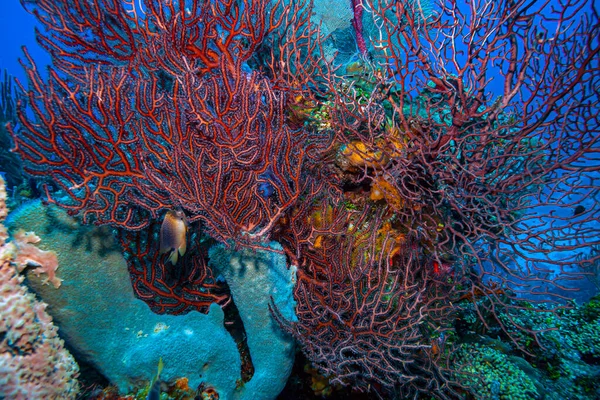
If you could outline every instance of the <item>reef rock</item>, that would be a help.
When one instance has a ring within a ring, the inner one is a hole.
[[[37,299],[22,283],[25,278],[18,273],[26,268],[32,268],[37,275],[52,275],[56,267],[54,254],[37,249],[32,243],[37,241],[37,237],[32,234],[18,233],[11,242],[6,243],[7,237],[3,222],[7,214],[4,181],[0,176],[0,398],[8,400],[35,399],[76,399],[79,389],[78,377],[79,368],[71,354],[64,348],[64,343],[59,337],[57,328],[46,311],[47,305]],[[59,286],[60,282],[52,280],[53,285]]]
[[[235,395],[235,399],[250,398],[261,399],[274,398],[282,391],[291,372],[293,366],[295,350],[293,339],[282,331],[272,316],[268,308],[271,299],[285,318],[295,320],[295,303],[293,299],[292,291],[295,280],[295,267],[288,268],[282,246],[273,241],[270,246],[275,252],[247,249],[234,251],[222,245],[213,246],[209,251],[210,265],[222,274],[230,288],[248,337],[248,345],[255,370],[254,376]]]
[[[228,273],[231,269],[223,268],[246,329],[256,373],[240,390],[241,362],[236,343],[223,326],[224,314],[218,305],[212,305],[208,315],[193,312],[179,316],[154,314],[145,303],[134,296],[125,262],[107,227],[82,226],[59,208],[32,202],[21,207],[9,216],[8,227],[29,226],[42,238],[43,247],[55,251],[58,255],[59,267],[56,275],[63,281],[59,289],[43,284],[42,280],[32,275],[28,276],[28,285],[49,305],[48,312],[60,328],[61,335],[73,350],[76,357],[92,364],[123,393],[150,380],[155,373],[159,356],[165,361],[161,377],[165,382],[186,376],[192,389],[203,383],[215,389],[222,399],[266,399],[275,398],[287,380],[293,361],[292,339],[283,336],[270,320],[268,305],[271,293],[279,293],[284,302],[291,302],[292,274],[285,267],[285,257],[265,252],[253,256],[243,253],[245,269],[244,284]],[[227,265],[224,259],[219,258],[219,265]],[[278,306],[285,309],[287,305],[279,301]],[[223,256],[223,250],[212,252]],[[275,341],[268,345],[266,339]],[[245,307],[244,302],[253,302]]]

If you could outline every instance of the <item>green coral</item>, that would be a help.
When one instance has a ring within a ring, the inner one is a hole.
[[[574,348],[582,355],[589,355],[595,357],[600,357],[600,321],[597,320],[590,323],[580,324],[573,326],[572,334],[569,335]]]
[[[597,321],[600,316],[600,294],[592,298],[589,302],[581,306],[580,311],[582,318],[589,322]]]
[[[596,296],[586,303],[571,310],[565,311],[560,318],[561,321],[559,331],[563,344],[568,349],[575,349],[578,353],[578,359],[584,358],[589,362],[595,364],[599,364],[600,358],[600,297]]]
[[[517,307],[498,312],[495,317],[506,326],[512,338],[521,344],[521,348],[506,349],[502,350],[493,344],[499,340],[492,337],[508,340],[497,326],[498,322],[490,316],[487,333],[482,331],[480,322],[474,317],[472,307],[466,306],[460,319],[467,326],[463,335],[477,344],[463,344],[459,352],[458,369],[479,378],[479,382],[472,378],[462,377],[469,385],[475,397],[502,399],[502,390],[497,391],[498,396],[494,397],[489,385],[494,382],[502,388],[502,379],[512,379],[523,374],[528,377],[527,384],[535,382],[538,393],[548,399],[600,399],[600,295],[581,305],[572,302],[563,308],[553,309],[549,305],[526,302],[518,302]],[[521,372],[502,373],[501,370],[514,370],[515,368]],[[538,332],[536,336],[528,332]]]
[[[330,101],[326,101],[318,105],[315,109],[310,112],[310,117],[309,122],[320,131],[332,129],[331,122],[332,119],[330,113],[333,103]]]
[[[463,384],[470,388],[471,394],[480,399],[495,399],[528,400],[541,398],[534,382],[531,378],[509,359],[507,355],[495,349],[484,346],[477,343],[461,344],[458,353],[457,363],[461,371],[459,375]]]

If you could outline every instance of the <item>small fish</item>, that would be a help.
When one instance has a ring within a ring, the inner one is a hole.
[[[446,340],[445,334],[442,332],[438,338],[432,339],[431,348],[431,354],[435,356],[444,352]]]
[[[160,375],[162,371],[163,367],[163,363],[162,358],[159,358],[158,367],[156,376],[152,379],[146,400],[159,400],[160,396]]]
[[[585,212],[586,210],[585,206],[579,205],[575,207],[573,211],[573,216],[577,216]]]
[[[187,232],[187,221],[184,213],[180,210],[174,211],[170,210],[166,214],[163,221],[160,232],[160,255],[170,251],[171,253],[168,259],[174,266],[177,263],[179,256],[183,256],[186,252]]]

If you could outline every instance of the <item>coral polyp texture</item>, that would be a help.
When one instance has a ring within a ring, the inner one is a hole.
[[[46,77],[27,50],[23,61],[28,83],[20,82],[15,121],[8,126],[27,173],[46,179],[46,199],[89,222],[117,227],[136,295],[159,314],[183,314],[236,303],[209,257],[227,245],[244,252],[261,248],[282,254],[297,268],[296,316],[286,315],[273,303],[271,312],[281,328],[295,338],[311,363],[332,382],[387,397],[460,398],[480,385],[464,351],[480,359],[485,352],[461,344],[464,313],[475,316],[484,331],[512,344],[520,352],[530,352],[532,343],[541,347],[544,327],[528,325],[518,317],[529,300],[548,318],[572,306],[566,302],[598,263],[600,243],[600,160],[599,108],[600,16],[592,0],[574,0],[561,3],[514,1],[441,1],[433,7],[429,2],[349,1],[353,21],[348,25],[358,54],[354,62],[339,64],[331,50],[335,37],[324,38],[313,17],[312,2],[269,1],[39,0],[22,2],[43,26],[37,39],[53,60]],[[159,225],[173,211],[186,222],[186,250],[175,266],[160,249]]]
[[[20,259],[20,246],[33,246],[26,241],[21,241],[22,237],[5,244],[3,237],[0,251],[0,318],[2,322],[0,326],[0,397],[7,399],[35,399],[50,398],[75,399],[80,388],[77,379],[79,367],[58,336],[58,329],[52,322],[52,318],[46,311],[46,304],[36,299],[23,283],[24,277],[19,274],[18,270],[24,267],[24,263],[33,264],[43,268],[48,258],[56,260],[56,256],[40,251],[40,257],[35,257],[34,252],[30,247],[26,257]],[[0,215],[6,215],[4,181],[0,177]]]

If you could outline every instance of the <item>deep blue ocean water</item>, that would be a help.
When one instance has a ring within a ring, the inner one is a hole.
[[[36,44],[35,37],[34,28],[36,24],[35,18],[24,10],[19,0],[2,0],[0,4],[0,70],[7,70],[9,74],[13,75],[22,81],[24,80],[24,74],[22,69],[18,62],[18,58],[22,57],[23,53],[21,47],[25,45],[36,60],[40,66],[49,62],[49,58],[43,50]]]
[[[21,5],[19,0],[2,0],[0,3],[0,71],[6,69],[10,74],[23,81],[24,77],[23,71],[17,60],[24,55],[21,48],[24,44],[35,60],[40,70],[44,70],[43,66],[49,64],[49,58],[43,49],[37,45],[35,38],[34,29],[37,23],[34,17],[25,11]],[[502,88],[499,82],[496,86],[493,82],[487,88],[501,94]],[[548,1],[548,7],[558,7],[561,3],[557,0]],[[551,31],[553,27],[549,25],[544,27]],[[581,12],[590,12],[590,10],[585,9]]]

